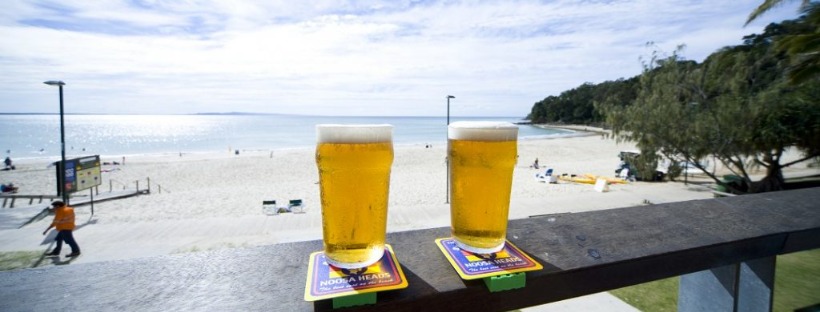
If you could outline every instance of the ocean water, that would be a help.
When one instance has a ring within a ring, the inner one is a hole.
[[[394,144],[444,144],[446,140],[446,117],[343,117],[276,115],[65,115],[65,140],[67,157],[93,155],[112,156],[146,154],[212,152],[238,150],[272,150],[315,146],[315,125],[323,123],[385,123],[394,125]],[[42,158],[60,158],[60,126],[59,115],[0,115],[0,149],[13,159]],[[570,135],[571,131],[552,129],[543,129],[527,125],[520,125],[519,139]],[[451,122],[464,120],[521,121],[515,117],[450,117]]]

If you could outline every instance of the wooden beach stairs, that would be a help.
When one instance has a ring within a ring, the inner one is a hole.
[[[28,201],[28,207],[37,204],[45,204],[47,207],[51,202],[62,198],[61,196],[55,195],[25,195],[9,194],[7,195],[0,195],[3,200],[2,208],[14,208],[17,200]],[[143,189],[145,190],[130,190],[114,191],[95,195],[94,198],[95,203],[135,196],[145,194],[149,194],[149,190]],[[91,204],[91,198],[87,196],[82,197],[72,197],[70,202],[71,206],[81,206]]]
[[[10,201],[9,208],[1,210],[2,218],[0,218],[0,230],[21,228],[33,222],[35,222],[48,216],[50,212],[48,208],[53,200],[61,199],[61,196],[51,195],[11,195],[12,197],[5,197],[8,195],[4,195],[4,209],[6,200]],[[97,203],[124,198],[135,196],[143,194],[148,194],[148,190],[123,190],[99,194],[94,196],[93,202]],[[91,205],[91,197],[72,197],[70,203],[71,206],[75,207]],[[29,205],[14,207],[15,199],[29,199]],[[36,199],[37,203],[33,203]]]
[[[146,189],[140,189],[138,180],[135,182],[135,189],[128,189],[124,184],[122,190],[114,191],[113,184],[114,180],[109,180],[109,192],[100,194],[98,186],[90,190],[94,193],[93,202],[102,202],[117,199],[146,194],[150,194],[151,190],[151,179],[147,178]],[[44,204],[50,204],[51,202],[63,198],[59,195],[29,195],[7,194],[0,194],[0,198],[3,198],[2,208],[14,208],[17,200],[28,201],[28,206]],[[79,206],[86,205],[91,203],[91,196],[84,195],[84,191],[80,193],[75,193],[70,202],[71,206]],[[159,185],[155,185],[160,194],[163,188]]]
[[[0,219],[0,230],[21,228],[27,225],[42,219],[49,215],[49,211],[50,203],[63,197],[56,195],[32,195],[2,194],[0,196],[3,200],[2,208],[9,208],[1,210],[2,216]],[[140,189],[138,181],[135,189],[114,190],[109,188],[109,192],[99,193],[98,189],[90,190],[88,195],[84,195],[75,193],[70,199],[70,206],[77,207],[91,205],[92,216],[94,211],[93,207],[93,203],[98,203],[125,198],[146,194],[150,194],[150,178],[146,189]],[[27,206],[14,206],[19,199],[25,205],[28,200]],[[161,193],[161,188],[157,184],[157,188]],[[97,193],[92,197],[90,192]]]
[[[45,201],[45,203],[49,204],[53,201],[62,198],[58,195],[28,195],[6,194],[0,195],[3,200],[2,208],[6,208],[8,203],[8,208],[14,208],[15,204],[18,199],[26,200],[27,199],[29,200],[28,205],[41,204]],[[37,201],[35,204],[35,200]]]
[[[820,188],[808,189],[535,217],[510,221],[507,238],[543,266],[543,270],[526,272],[526,287],[491,293],[481,280],[465,281],[459,277],[434,243],[435,239],[451,235],[448,227],[391,233],[387,237],[408,279],[409,288],[378,293],[376,304],[348,308],[343,311],[507,311],[681,275],[678,311],[770,311],[772,302],[776,255],[820,248]],[[303,300],[308,258],[311,253],[322,249],[322,241],[316,240],[249,248],[231,249],[127,260],[0,272],[0,311],[37,310],[118,310],[319,311],[332,310],[330,300],[307,302]]]

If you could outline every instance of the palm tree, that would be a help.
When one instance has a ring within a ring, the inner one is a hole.
[[[789,55],[792,64],[788,70],[787,75],[790,84],[798,84],[812,79],[818,76],[820,72],[820,2],[813,2],[809,0],[802,0],[800,10],[803,15],[803,22],[814,26],[814,32],[810,33],[784,36],[777,43],[777,47],[783,50]],[[781,4],[785,0],[765,0],[762,4],[751,13],[745,25],[747,25],[761,15],[775,6]]]
[[[787,73],[789,82],[793,84],[798,84],[818,76],[820,72],[820,3],[815,3],[806,7],[802,10],[804,14],[804,22],[814,26],[814,32],[810,33],[786,36],[777,43],[777,47],[785,51],[790,57],[792,64]]]
[[[764,2],[753,11],[748,18],[744,26],[747,25],[760,16],[774,7],[785,1],[783,0],[764,0]],[[804,9],[809,6],[811,0],[802,0],[800,10]]]

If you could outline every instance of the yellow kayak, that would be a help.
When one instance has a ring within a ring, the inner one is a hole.
[[[595,184],[596,180],[588,177],[586,176],[576,176],[566,175],[562,175],[558,177],[558,178],[563,181],[578,183],[589,184]]]
[[[604,179],[610,184],[626,184],[627,182],[626,180],[618,178],[614,178],[601,176],[597,176],[590,174],[584,174],[583,176],[592,180],[595,181],[598,179]]]

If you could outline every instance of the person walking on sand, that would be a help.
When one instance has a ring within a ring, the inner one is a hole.
[[[66,256],[70,258],[75,257],[80,255],[80,249],[73,236],[73,231],[75,228],[75,218],[74,209],[61,201],[55,201],[51,204],[54,208],[55,216],[53,221],[43,233],[44,236],[52,227],[56,227],[58,233],[56,239],[56,247],[46,256],[59,256],[63,241],[65,241],[71,248],[72,252]]]

